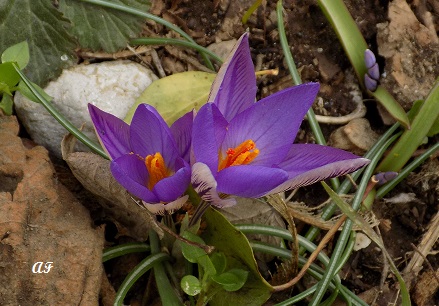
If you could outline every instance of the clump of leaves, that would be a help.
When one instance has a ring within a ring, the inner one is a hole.
[[[115,52],[125,47],[128,40],[138,35],[143,30],[141,26],[143,19],[127,13],[105,8],[78,0],[60,0],[55,7],[52,0],[33,1],[29,0],[17,0],[15,1],[8,1],[0,7],[0,32],[4,33],[0,42],[0,52],[12,45],[22,41],[27,40],[30,47],[30,61],[25,71],[31,80],[41,85],[45,84],[49,80],[58,76],[62,69],[76,62],[75,49],[79,47],[94,50],[92,51],[102,50],[106,52]],[[150,6],[149,1],[141,0],[112,0],[108,2],[116,4],[123,4],[142,11],[147,11]]]
[[[0,103],[0,109],[2,109],[5,114],[10,115],[12,114],[12,106],[13,102],[12,98],[13,92],[18,90],[29,99],[38,103],[38,100],[27,87],[14,67],[14,62],[20,69],[24,69],[29,64],[29,48],[27,42],[23,41],[6,49],[1,55],[0,74],[0,94],[1,98]],[[42,89],[35,84],[33,84],[37,90],[49,100],[51,98],[45,94]]]

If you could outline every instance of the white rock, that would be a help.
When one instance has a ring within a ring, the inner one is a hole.
[[[87,104],[91,103],[104,110],[120,118],[124,118],[138,96],[157,78],[152,71],[139,64],[129,61],[113,61],[96,64],[80,65],[64,70],[58,79],[49,83],[45,89],[48,94],[53,97],[53,106],[77,127],[85,123],[84,134],[97,141],[88,111]],[[57,156],[61,157],[60,143],[63,137],[67,132],[46,110],[42,105],[31,101],[17,93],[15,97],[15,108],[18,116],[32,138],[37,143],[44,146]],[[83,151],[88,150],[81,144],[78,148]]]

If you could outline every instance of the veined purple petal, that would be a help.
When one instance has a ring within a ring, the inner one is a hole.
[[[259,197],[286,181],[288,179],[288,175],[283,169],[265,167],[259,166],[243,165],[241,166],[232,166],[224,169],[217,173],[216,180],[218,185],[217,188],[218,192],[242,197],[255,198]]]
[[[234,148],[247,139],[252,139],[259,150],[259,154],[252,163],[252,165],[270,166],[282,162],[295,138],[304,116],[312,104],[320,86],[316,83],[309,83],[286,89],[261,100],[249,108],[237,115],[229,124],[225,138],[221,148],[224,153],[229,148]]]
[[[152,106],[144,104],[140,104],[136,110],[130,126],[130,139],[131,147],[135,153],[143,157],[160,152],[164,159],[165,163],[168,168],[173,169],[175,160],[179,156],[175,141],[167,124],[156,110]]]
[[[212,173],[207,165],[199,162],[192,165],[192,175],[191,179],[193,188],[203,200],[210,202],[215,206],[221,208],[226,207],[230,207],[236,204],[236,200],[232,198],[221,198],[216,189],[217,183]]]
[[[170,128],[171,132],[173,135],[175,140],[181,157],[188,162],[190,161],[190,154],[191,144],[192,130],[193,122],[195,115],[194,111],[190,111],[175,121]]]
[[[193,126],[192,141],[193,150],[196,162],[201,162],[207,165],[212,173],[216,173],[218,166],[218,150],[226,132],[227,122],[214,104],[210,103],[206,103],[198,112],[194,120]]]
[[[161,215],[171,214],[175,211],[181,208],[186,202],[188,198],[188,194],[184,196],[179,198],[172,202],[168,203],[148,203],[144,201],[142,201],[142,203],[146,209],[148,209],[151,213]]]
[[[110,168],[112,173],[114,177],[128,192],[141,199],[149,203],[157,203],[161,200],[151,191],[146,187],[149,178],[149,174],[143,161],[134,154],[130,154],[128,155],[124,155],[116,159],[111,163]]]
[[[161,202],[171,202],[182,196],[188,187],[190,183],[191,177],[191,170],[188,164],[184,167],[180,168],[177,172],[170,176],[161,180],[153,187],[153,191],[157,196]]]
[[[240,112],[249,107],[255,102],[256,92],[257,90],[255,72],[250,53],[248,38],[248,33],[244,33],[240,38],[219,71],[212,86],[208,101],[215,103],[228,122]]]
[[[352,172],[368,164],[370,160],[363,158],[342,150],[326,146],[311,144],[294,144],[285,159],[279,166],[288,173],[288,180],[279,186],[275,188],[266,194],[278,193],[287,190],[293,189],[312,184],[316,182],[330,178],[347,174]]]
[[[129,140],[129,125],[122,120],[112,115],[101,110],[92,104],[88,104],[89,111],[94,127],[102,146],[107,152],[111,159],[115,159],[124,154],[131,152]]]

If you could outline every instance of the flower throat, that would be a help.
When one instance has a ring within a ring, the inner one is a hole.
[[[149,174],[149,178],[147,184],[148,189],[152,190],[155,185],[161,180],[169,176],[170,172],[166,167],[164,160],[162,156],[159,152],[158,152],[153,155],[149,155],[145,157],[145,165]]]
[[[225,157],[223,157],[221,152],[219,152],[219,157],[218,172],[230,166],[243,165],[249,164],[252,161],[258,156],[259,152],[254,141],[250,139],[244,141],[240,144],[234,148],[229,148],[227,149]]]

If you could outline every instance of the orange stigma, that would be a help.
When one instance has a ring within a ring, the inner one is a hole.
[[[219,159],[218,172],[228,167],[238,165],[244,165],[248,164],[252,161],[258,156],[259,152],[254,141],[250,139],[244,141],[235,148],[230,148],[226,151],[226,155],[224,158],[221,152],[219,154]]]
[[[159,152],[158,152],[153,155],[149,155],[145,157],[145,163],[147,170],[149,173],[149,179],[147,183],[147,185],[148,189],[152,190],[155,185],[161,180],[169,176],[171,172],[167,169],[162,156]]]

